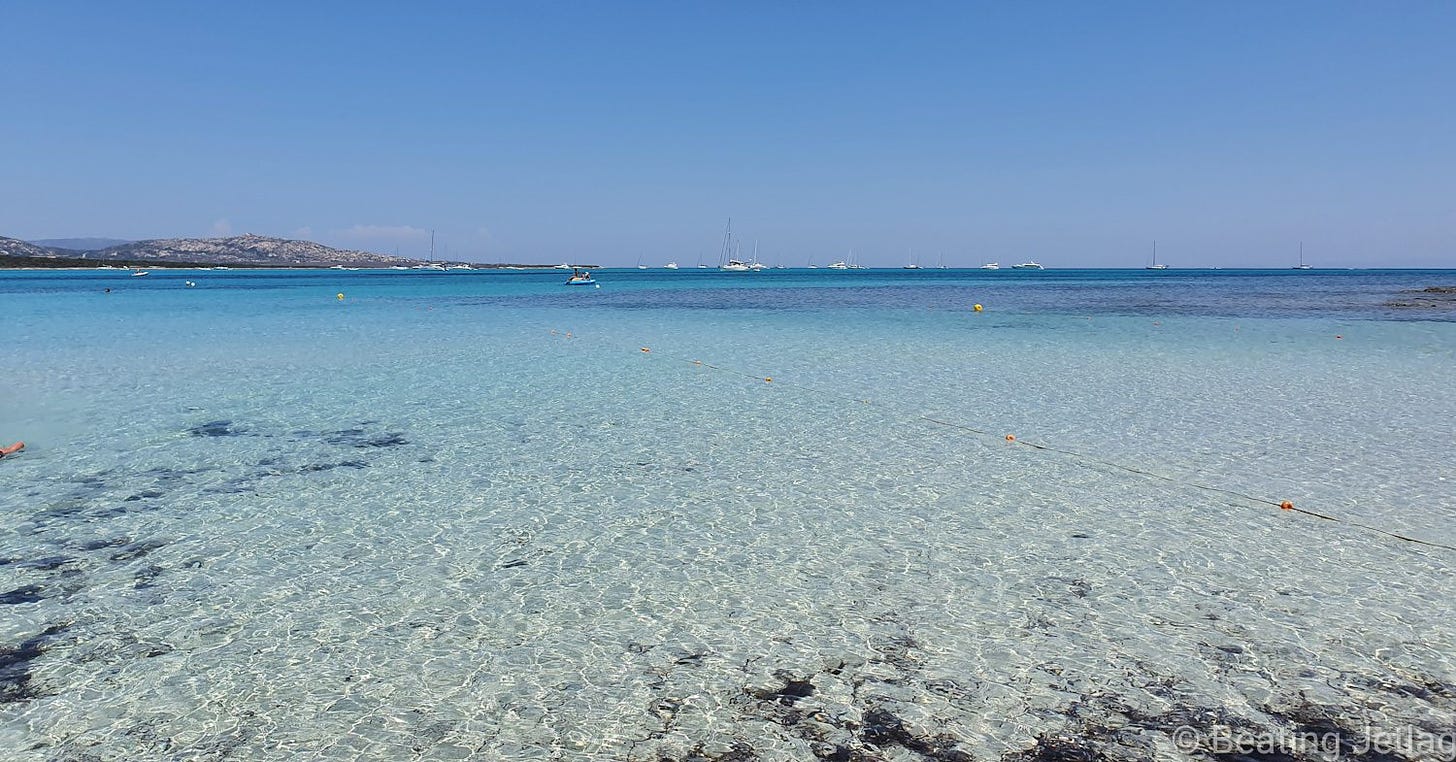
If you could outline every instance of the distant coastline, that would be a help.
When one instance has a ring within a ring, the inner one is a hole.
[[[66,257],[28,257],[0,255],[0,270],[28,270],[39,271],[54,270],[143,269],[216,269],[221,268],[244,269],[317,270],[335,269],[331,264],[228,263],[184,262],[165,260],[147,260],[135,259],[101,260]],[[460,263],[450,268],[460,270],[560,270],[559,265],[535,264]],[[352,265],[348,270],[394,270],[390,265]],[[598,269],[600,265],[585,264],[572,266],[581,269]],[[434,268],[403,267],[405,271]]]
[[[312,269],[317,268],[461,270],[490,269],[560,269],[558,264],[496,263],[485,264],[442,260],[423,260],[359,251],[337,249],[313,242],[247,234],[220,238],[159,239],[118,243],[104,248],[83,251],[0,236],[0,269],[60,269],[149,268],[192,269],[218,267],[291,269]],[[89,240],[108,243],[115,239],[53,239],[53,242]],[[598,265],[573,265],[582,268],[594,268]]]

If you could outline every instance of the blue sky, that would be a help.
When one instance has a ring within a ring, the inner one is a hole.
[[[440,255],[472,261],[714,262],[725,218],[768,261],[800,266],[855,253],[866,264],[1041,260],[1050,267],[1143,265],[1155,238],[1161,260],[1173,266],[1287,266],[1303,240],[1307,260],[1319,266],[1456,266],[1456,3],[1016,3],[308,3],[90,2],[8,0],[0,4],[0,234],[23,238],[94,236],[141,238],[251,232],[422,257],[435,228]]]

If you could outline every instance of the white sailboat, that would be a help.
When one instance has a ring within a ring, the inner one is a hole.
[[[1303,245],[1301,240],[1299,247],[1299,255],[1298,264],[1292,267],[1291,269],[1302,270],[1309,270],[1313,267],[1303,262]]]
[[[1156,241],[1154,241],[1150,264],[1144,268],[1148,270],[1168,270],[1168,265],[1164,264],[1158,264],[1156,257],[1157,252]]]
[[[738,245],[731,231],[731,216],[725,228],[724,238],[720,255],[719,271],[732,272],[747,272],[751,269],[748,263],[744,262],[739,258]]]
[[[917,270],[921,269],[918,261],[913,258],[913,251],[911,251],[909,257],[907,264],[902,267],[902,269],[911,270]]]

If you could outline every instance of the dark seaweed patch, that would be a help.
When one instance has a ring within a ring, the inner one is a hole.
[[[1003,757],[1003,762],[1094,762],[1109,759],[1084,740],[1049,736],[1037,737],[1036,743],[1032,748],[1020,751]]]
[[[663,758],[661,762],[753,762],[759,758],[749,746],[741,742],[734,742],[728,751],[721,753],[711,753],[706,751],[703,744],[699,744],[678,760]]]
[[[162,574],[164,570],[161,566],[155,564],[151,564],[136,572],[133,576],[135,589],[142,589],[151,587],[156,578]]]
[[[801,699],[813,695],[815,688],[810,680],[799,680],[781,675],[780,678],[785,680],[784,686],[776,689],[753,689],[748,692],[759,700],[768,701],[774,701],[785,706],[791,706]]]
[[[23,586],[0,594],[0,605],[12,605],[36,602],[44,599],[40,586],[32,584]]]
[[[864,714],[861,738],[864,742],[878,748],[898,746],[918,754],[927,759],[943,762],[972,762],[971,756],[955,747],[955,740],[945,736],[924,737],[916,735],[907,728],[901,719],[883,708],[873,708]]]
[[[54,571],[73,564],[78,563],[78,559],[72,557],[61,555],[50,555],[24,562],[20,565],[24,568],[40,571]]]
[[[120,562],[128,561],[146,556],[153,551],[166,545],[168,543],[157,540],[147,540],[128,545],[116,553],[110,556],[110,560]]]
[[[323,439],[330,444],[354,447],[358,449],[391,447],[409,444],[408,440],[403,436],[402,432],[386,432],[372,435],[362,429],[355,428],[328,433]]]
[[[14,647],[0,648],[0,704],[23,701],[37,696],[32,681],[32,674],[29,668],[31,663],[45,652],[47,644],[60,634],[70,627],[69,622],[50,626],[38,634],[23,641]]]
[[[1456,308],[1456,287],[1450,286],[1433,286],[1422,289],[1404,290],[1399,293],[1406,297],[1389,300],[1385,303],[1385,307],[1405,309],[1422,309],[1435,310]]]
[[[104,540],[92,540],[80,543],[75,546],[81,550],[86,551],[92,551],[109,548],[115,548],[124,546],[132,542],[129,537],[117,537]]]
[[[190,435],[196,437],[222,437],[237,436],[241,434],[242,430],[233,428],[231,420],[216,420],[193,426],[187,430]]]
[[[367,468],[368,464],[362,461],[356,460],[349,460],[336,463],[311,464],[300,468],[300,473],[309,473],[327,471],[339,468],[362,469]]]

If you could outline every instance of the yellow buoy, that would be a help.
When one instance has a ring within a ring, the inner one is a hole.
[[[337,294],[337,299],[341,301],[345,299],[345,295],[342,291]]]
[[[978,313],[983,311],[983,305],[978,303],[973,306],[973,310]]]

